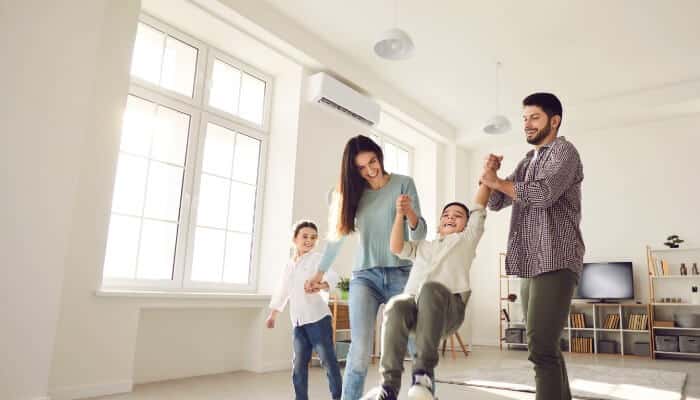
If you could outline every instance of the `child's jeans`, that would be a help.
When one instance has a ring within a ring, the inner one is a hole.
[[[442,284],[435,282],[426,282],[422,287],[418,298],[411,295],[404,294],[393,297],[389,302],[384,312],[382,336],[382,352],[380,362],[380,372],[382,384],[394,388],[397,394],[400,389],[404,356],[406,352],[409,335],[415,332],[415,351],[413,372],[422,370],[434,380],[434,370],[438,362],[439,356],[438,350],[441,339],[453,334],[462,324],[464,320],[466,307],[471,291],[462,294],[453,294]]]
[[[342,390],[342,380],[332,338],[331,316],[327,316],[315,322],[294,327],[293,334],[293,342],[294,354],[292,378],[295,392],[296,400],[308,400],[308,369],[313,349],[317,352],[326,371],[332,399],[340,399]]]

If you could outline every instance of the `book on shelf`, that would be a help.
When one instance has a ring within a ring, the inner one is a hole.
[[[665,275],[670,275],[670,268],[668,262],[665,260],[661,260],[661,263],[662,275],[667,276]]]

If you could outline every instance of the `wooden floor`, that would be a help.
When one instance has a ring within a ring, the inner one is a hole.
[[[248,372],[238,372],[147,384],[137,385],[132,393],[101,397],[100,400],[244,400],[293,399],[290,370],[270,373],[259,374]],[[684,400],[700,400],[700,361],[652,360],[640,358],[621,358],[604,355],[567,354],[567,363],[578,363],[683,371],[688,373],[688,380],[686,386]],[[497,367],[503,363],[526,359],[526,351],[500,351],[496,348],[486,347],[476,347],[468,358],[459,353],[456,361],[449,356],[442,358],[436,374],[440,376],[456,375],[468,368],[478,368]],[[437,393],[440,400],[464,399],[481,400],[533,399],[535,395],[517,392],[480,389],[455,385],[438,384]],[[311,399],[330,399],[325,373],[321,368],[311,368],[309,395]],[[369,371],[366,389],[377,383],[377,364],[373,365]],[[400,398],[405,398],[406,387],[410,379],[405,373],[404,384]]]

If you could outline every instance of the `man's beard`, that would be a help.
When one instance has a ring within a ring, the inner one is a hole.
[[[531,138],[526,137],[526,141],[530,144],[535,145],[535,146],[540,145],[551,132],[552,129],[551,124],[551,117],[547,123],[545,127],[540,130]]]

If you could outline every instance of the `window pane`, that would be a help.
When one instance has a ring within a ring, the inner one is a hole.
[[[235,136],[235,132],[229,130],[214,124],[208,123],[207,127],[204,152],[202,166],[202,171],[221,176],[227,177],[231,176]]]
[[[383,151],[384,153],[384,163],[385,169],[389,172],[398,172],[397,170],[396,147],[389,143],[385,143]]]
[[[228,229],[240,232],[252,232],[253,228],[255,208],[255,186],[232,182],[231,189],[231,198],[229,212]]]
[[[145,217],[167,220],[177,222],[179,216],[182,188],[183,168],[167,165],[156,161],[152,161],[149,169],[146,199],[146,204],[144,212]]]
[[[159,106],[156,113],[156,123],[153,136],[153,143],[151,153],[151,158],[162,161],[183,166],[185,162],[189,128],[190,116],[166,107]]]
[[[238,114],[238,102],[240,87],[241,74],[239,70],[218,60],[214,61],[211,83],[209,105],[232,114]]]
[[[177,231],[177,224],[144,219],[141,235],[141,241],[137,273],[136,279],[172,279],[172,275]]]
[[[112,215],[110,220],[105,259],[104,270],[104,278],[133,278],[135,274],[140,224],[140,218]]]
[[[193,97],[193,88],[195,75],[197,56],[197,49],[183,42],[172,37],[167,37],[165,50],[163,58],[163,64],[161,81],[161,85],[166,88],[189,97]]]
[[[225,231],[202,228],[197,228],[196,231],[191,276],[191,280],[196,281],[201,281],[220,282],[222,275],[224,253],[225,241]]]
[[[131,73],[132,75],[157,85],[160,81],[161,61],[165,40],[165,34],[143,23],[139,23],[138,26],[132,59]]]
[[[260,149],[260,141],[242,134],[237,134],[233,170],[233,178],[251,184],[256,184],[258,172],[258,164]]]
[[[154,124],[154,117],[157,106],[153,103],[130,95],[127,99],[123,120],[120,149],[127,152],[144,156],[148,156],[150,150]]]
[[[265,87],[265,82],[247,74],[243,74],[241,86],[240,106],[239,115],[243,118],[260,125],[262,125],[264,103]]]
[[[218,228],[225,228],[228,209],[229,186],[231,181],[205,174],[201,175],[199,197],[197,216],[197,225]]]
[[[148,162],[146,159],[121,153],[119,157],[115,184],[112,203],[112,212],[141,216],[143,211],[144,200]]]
[[[226,247],[226,252],[223,278],[224,282],[242,284],[247,284],[249,280],[251,249],[251,235],[243,234],[239,234],[230,232],[227,234]]]

